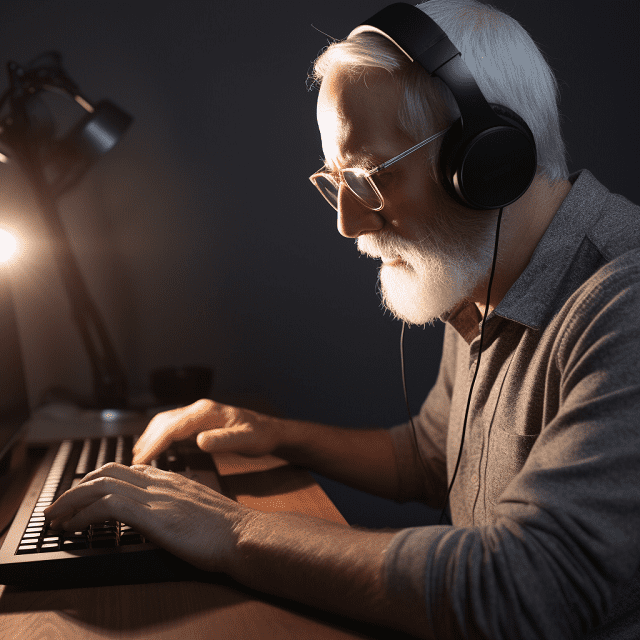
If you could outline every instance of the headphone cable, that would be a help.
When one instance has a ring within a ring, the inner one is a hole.
[[[442,508],[439,519],[439,524],[442,524],[451,491],[457,474],[462,454],[468,416],[469,412],[473,389],[479,369],[481,358],[484,334],[485,323],[488,313],[492,285],[497,259],[500,225],[504,207],[501,207],[498,214],[492,264],[488,286],[487,298],[484,312],[481,327],[478,357],[474,374],[470,387],[464,419],[460,446],[457,460],[455,468]],[[403,321],[400,340],[401,362],[402,379],[405,402],[412,430],[413,437],[417,455],[420,460],[423,470],[426,474],[426,469],[418,446],[415,426],[413,421],[407,393],[405,374],[404,355],[404,340],[405,322]]]

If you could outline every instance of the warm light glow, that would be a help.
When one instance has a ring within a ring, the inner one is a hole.
[[[84,109],[90,113],[94,113],[95,110],[93,106],[81,96],[80,95],[76,95],[74,99],[75,99],[77,103],[81,105]]]
[[[0,263],[6,262],[15,254],[17,247],[17,240],[12,234],[4,229],[0,229]]]

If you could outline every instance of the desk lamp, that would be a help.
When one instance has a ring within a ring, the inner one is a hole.
[[[47,233],[75,321],[91,364],[93,379],[93,397],[87,404],[95,408],[122,407],[126,405],[127,379],[103,320],[87,288],[58,213],[57,202],[62,195],[78,184],[88,169],[115,145],[132,121],[132,117],[107,100],[93,104],[86,99],[62,67],[60,53],[46,51],[23,67],[11,60],[7,64],[9,87],[0,98],[0,143],[5,153],[0,153],[0,161],[17,163],[29,181],[42,214]],[[56,92],[76,102],[84,111],[83,117],[63,135],[57,135],[53,114],[41,98],[44,92]]]

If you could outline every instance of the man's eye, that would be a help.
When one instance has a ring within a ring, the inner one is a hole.
[[[387,170],[383,170],[373,176],[375,181],[381,184],[383,184],[390,181],[394,174],[392,171]]]

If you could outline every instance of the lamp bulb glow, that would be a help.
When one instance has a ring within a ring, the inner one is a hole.
[[[17,241],[14,235],[4,229],[0,229],[0,263],[6,262],[15,254],[17,247]]]

